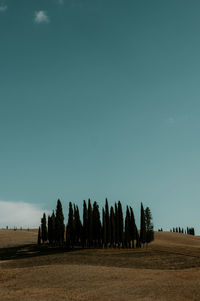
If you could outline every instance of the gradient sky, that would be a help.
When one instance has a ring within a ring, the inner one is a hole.
[[[139,215],[139,206],[141,201],[152,210],[155,228],[161,227],[168,229],[174,226],[194,226],[198,232],[200,225],[200,53],[200,1],[170,0],[164,1],[114,0],[0,0],[0,199],[4,205],[14,202],[25,202],[46,210],[54,209],[57,199],[61,198],[66,216],[69,201],[75,201],[82,206],[82,200],[90,198],[102,205],[107,196],[111,204],[119,200],[134,207],[137,220]]]

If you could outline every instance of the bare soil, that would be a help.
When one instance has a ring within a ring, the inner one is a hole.
[[[200,238],[182,234],[163,232],[155,233],[155,241],[149,245],[148,249],[144,248],[137,250],[115,249],[97,250],[93,249],[87,250],[76,249],[70,251],[61,249],[41,247],[39,250],[34,244],[37,239],[37,232],[27,231],[22,231],[0,230],[0,300],[25,301],[34,301],[75,300],[79,301],[92,300],[159,300],[174,301],[200,300]],[[7,242],[10,240],[13,244]]]

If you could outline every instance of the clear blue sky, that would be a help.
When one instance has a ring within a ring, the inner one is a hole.
[[[200,58],[200,1],[170,0],[164,1],[114,0],[0,0],[0,200],[8,202],[28,202],[49,210],[53,209],[59,197],[66,213],[69,201],[75,201],[82,206],[82,200],[90,198],[103,204],[106,196],[112,202],[120,200],[135,207],[137,219],[140,201],[152,209],[155,227],[190,226],[200,227]]]

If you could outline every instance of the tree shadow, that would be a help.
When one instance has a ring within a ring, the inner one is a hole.
[[[43,245],[39,246],[34,244],[27,245],[26,243],[26,245],[22,245],[13,247],[4,248],[0,248],[0,261],[8,260],[12,260],[19,259],[35,257],[48,255],[51,254],[55,254],[78,251],[83,249],[81,247],[79,248],[70,249],[65,246],[53,246]]]

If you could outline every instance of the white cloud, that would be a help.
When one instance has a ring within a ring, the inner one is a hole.
[[[62,5],[63,3],[64,5],[64,0],[58,0],[58,3]]]
[[[0,3],[0,12],[5,12],[7,9],[7,5],[3,4],[4,3]]]
[[[8,226],[9,227],[21,227],[26,228],[30,227],[31,228],[35,227],[37,228],[40,224],[42,215],[43,215],[44,210],[35,205],[24,202],[23,202],[22,202],[0,201],[0,228]],[[50,212],[46,211],[45,211],[47,215]]]
[[[41,11],[36,11],[35,13],[35,17],[34,19],[35,23],[39,24],[42,23],[49,23],[50,21],[50,20],[46,12],[47,11],[45,11],[39,10]]]

